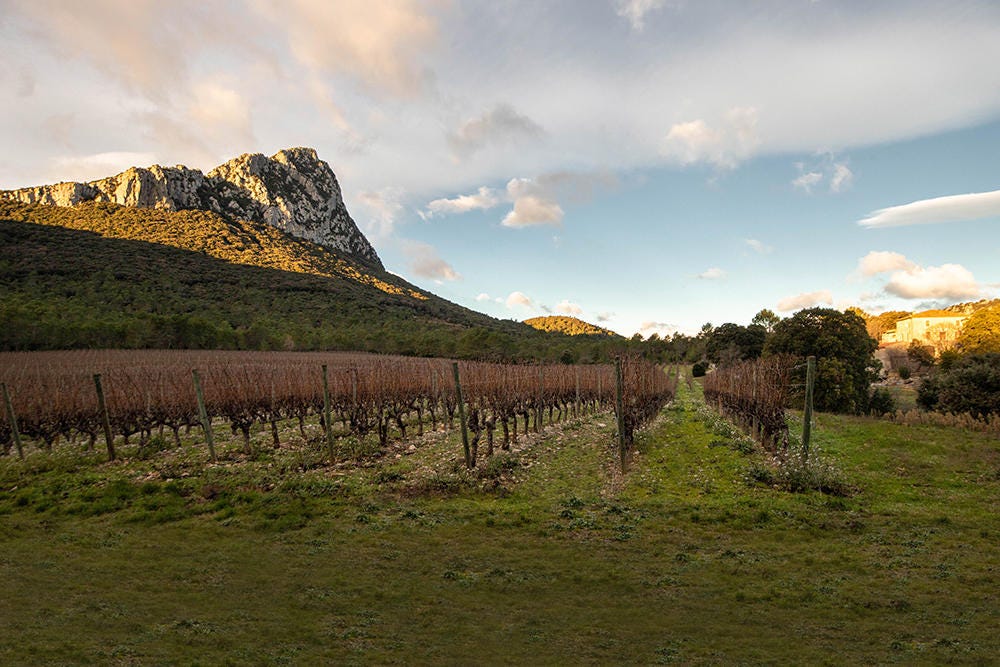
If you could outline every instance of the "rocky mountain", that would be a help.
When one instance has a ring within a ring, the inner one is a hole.
[[[233,219],[263,222],[291,235],[347,254],[379,269],[384,268],[373,247],[360,231],[344,205],[340,186],[329,164],[319,158],[314,149],[300,147],[280,151],[269,158],[258,153],[240,155],[206,173],[183,166],[167,167],[156,165],[146,168],[133,167],[115,176],[85,183],[68,182],[0,192],[0,198],[27,204],[45,204],[67,207],[89,202],[108,202],[130,207],[172,210],[205,210]]]

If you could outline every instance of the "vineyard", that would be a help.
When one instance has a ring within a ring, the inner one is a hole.
[[[785,417],[785,410],[788,405],[791,373],[795,362],[793,358],[784,356],[774,356],[726,366],[706,375],[703,384],[705,400],[723,415],[741,427],[766,449],[773,452],[788,445],[788,428]]]
[[[475,467],[482,446],[486,458],[516,442],[520,434],[539,431],[545,425],[615,406],[623,447],[631,446],[634,432],[674,396],[676,379],[655,365],[629,358],[620,361],[620,376],[613,365],[513,365],[344,353],[321,353],[157,351],[68,351],[0,354],[0,380],[4,387],[6,408],[0,416],[0,440],[6,455],[15,447],[21,456],[28,440],[46,451],[61,443],[94,450],[100,440],[114,459],[116,446],[141,448],[155,436],[181,446],[181,433],[202,428],[209,456],[215,458],[214,440],[221,420],[249,456],[255,452],[251,431],[265,429],[274,448],[283,447],[280,425],[295,424],[305,440],[307,419],[320,423],[331,460],[340,457],[343,442],[376,439],[382,451],[392,439],[423,435],[425,429],[452,428],[457,418],[462,428],[466,466]]]

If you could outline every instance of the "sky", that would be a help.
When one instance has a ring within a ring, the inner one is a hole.
[[[426,0],[0,0],[0,189],[111,176],[130,166],[181,164],[205,170],[243,153],[313,146],[338,176],[348,208],[390,271],[447,299],[500,318],[520,319],[547,314],[572,315],[627,335],[695,333],[707,322],[746,324],[764,307],[785,317],[806,306],[916,311],[1000,294],[1000,2],[947,0],[721,2],[710,0]]]

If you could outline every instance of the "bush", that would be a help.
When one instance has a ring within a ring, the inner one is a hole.
[[[869,414],[877,416],[894,413],[896,409],[896,403],[894,397],[887,388],[877,388],[873,391],[869,401]]]
[[[775,458],[767,462],[752,462],[744,477],[746,483],[751,486],[762,485],[794,493],[804,493],[810,491],[818,491],[828,495],[844,497],[851,496],[855,490],[846,480],[841,472],[832,465],[821,461],[815,456],[804,462],[799,456],[790,456],[786,459]]]
[[[938,380],[937,376],[930,376],[923,379],[917,391],[916,403],[922,409],[928,411],[932,411],[936,409],[939,401],[939,393]]]
[[[898,370],[898,374],[901,380],[908,380],[911,376],[911,369],[907,366],[901,366]]]
[[[705,376],[708,368],[708,362],[704,361],[697,361],[692,367],[691,373],[692,377],[701,377]]]
[[[1000,352],[980,355],[970,355],[953,362],[947,370],[941,369],[934,375],[925,379],[918,390],[917,403],[924,409],[958,414],[967,413],[980,420],[994,414],[1000,414]]]
[[[918,369],[924,367],[929,367],[933,366],[935,362],[934,351],[932,347],[921,345],[919,341],[912,341],[907,350],[907,357],[917,365]]]
[[[945,371],[949,370],[961,359],[961,355],[956,350],[946,350],[941,352],[938,363],[940,369]]]

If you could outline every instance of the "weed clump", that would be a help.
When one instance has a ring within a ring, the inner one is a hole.
[[[794,493],[805,493],[811,491],[818,491],[831,496],[846,497],[853,495],[855,489],[845,478],[842,472],[835,466],[820,459],[816,456],[806,460],[796,455],[772,456],[764,461],[755,461],[750,464],[744,476],[746,483],[751,486],[761,485]]]

